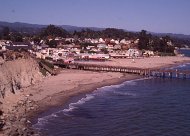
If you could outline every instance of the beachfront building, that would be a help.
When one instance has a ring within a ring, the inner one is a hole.
[[[113,48],[115,50],[121,50],[121,45],[120,44],[116,44]]]
[[[67,50],[59,48],[45,48],[47,49],[43,49],[38,52],[35,53],[35,54],[37,58],[46,59],[51,59],[57,61],[57,60],[65,58],[69,52],[69,50]]]
[[[97,47],[99,49],[105,49],[109,47],[105,44],[98,44]]]
[[[143,56],[148,56],[146,57],[153,56],[154,56],[154,52],[149,50],[146,50],[143,54]]]
[[[136,49],[130,49],[129,48],[128,53],[130,57],[141,57],[142,56],[142,52],[140,50]]]
[[[106,60],[110,58],[109,54],[91,54],[85,53],[81,53],[79,56],[80,59],[95,60]]]
[[[110,57],[113,58],[128,58],[141,57],[142,56],[142,52],[140,50],[136,49],[131,49],[127,50],[120,50],[112,52],[109,53]]]

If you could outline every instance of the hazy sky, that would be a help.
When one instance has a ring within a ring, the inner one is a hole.
[[[112,27],[119,28],[136,31],[139,31],[143,29],[154,32],[168,32],[177,33],[190,34],[190,0],[0,0],[0,21],[17,22],[22,22],[40,24],[54,24],[82,26],[101,27]]]

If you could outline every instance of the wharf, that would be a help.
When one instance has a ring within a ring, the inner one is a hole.
[[[150,77],[170,78],[175,78],[186,79],[186,78],[190,79],[190,70],[185,70],[167,69],[146,69],[131,67],[112,66],[106,65],[89,64],[79,63],[67,63],[57,62],[53,62],[53,64],[58,66],[70,69],[88,70],[91,71],[99,71],[116,72],[127,73],[132,74],[136,74],[145,76]]]

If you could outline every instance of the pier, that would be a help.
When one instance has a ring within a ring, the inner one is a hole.
[[[167,69],[146,69],[131,67],[124,67],[116,66],[102,65],[92,64],[74,63],[67,63],[57,62],[53,62],[53,64],[58,66],[70,69],[88,70],[89,71],[98,71],[115,72],[119,72],[124,73],[135,74],[144,76],[149,77],[169,78],[173,78],[186,79],[190,79],[190,70],[185,70]]]

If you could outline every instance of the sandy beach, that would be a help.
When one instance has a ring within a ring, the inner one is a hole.
[[[20,123],[20,120],[24,120],[26,126],[31,126],[30,119],[35,118],[39,114],[47,110],[52,107],[63,106],[65,102],[67,102],[70,97],[76,96],[82,93],[87,93],[97,89],[98,88],[109,85],[118,84],[123,82],[127,80],[131,80],[141,78],[139,75],[133,75],[120,73],[104,72],[97,72],[87,71],[75,70],[63,69],[61,73],[56,76],[52,76],[46,77],[40,82],[36,84],[26,88],[21,89],[20,91],[14,94],[9,94],[3,101],[3,110],[5,114],[5,118],[7,116],[17,118],[10,122]],[[185,63],[190,62],[190,58],[182,57],[155,57],[153,58],[135,59],[135,63],[130,59],[115,59],[111,61],[105,62],[96,62],[96,64],[115,65],[128,66],[144,68],[150,68],[165,67],[170,66],[177,65],[181,63]]]
[[[174,56],[160,57],[156,56],[154,57],[150,57],[130,59],[111,59],[110,61],[100,62],[81,62],[79,63],[96,64],[102,65],[117,66],[131,67],[144,68],[152,68],[169,67],[177,64],[190,62],[190,58],[188,57]]]

